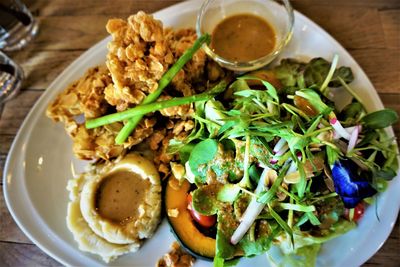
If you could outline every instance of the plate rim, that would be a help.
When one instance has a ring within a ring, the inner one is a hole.
[[[15,202],[10,195],[10,191],[8,181],[10,177],[12,169],[18,167],[18,161],[23,153],[18,154],[19,147],[29,139],[29,134],[34,125],[31,121],[33,119],[38,120],[43,114],[37,114],[35,111],[44,105],[46,106],[53,97],[60,92],[63,88],[56,90],[49,90],[49,88],[54,88],[59,81],[65,79],[65,76],[69,76],[73,75],[73,69],[80,68],[93,54],[93,52],[106,46],[112,36],[108,36],[89,48],[71,63],[54,79],[32,107],[19,128],[10,148],[7,157],[3,173],[3,194],[6,205],[12,217],[18,226],[27,237],[44,252],[52,258],[65,265],[72,265],[70,260],[62,258],[59,254],[41,243],[31,232],[21,219],[23,211],[17,211],[13,205]],[[331,42],[332,42],[337,49],[345,53],[354,66],[359,69],[363,80],[373,89],[370,93],[374,93],[373,97],[377,99],[376,103],[380,109],[384,107],[377,91],[362,68],[352,56],[339,42],[320,26],[299,11],[294,10],[295,16],[295,20],[299,18],[310,25]],[[173,10],[188,11],[193,11],[195,5],[203,0],[190,0],[181,2],[157,11],[153,13],[154,17],[164,16]],[[382,242],[374,249],[368,251],[368,257],[364,253],[358,256],[358,266],[366,261],[377,252],[388,238],[394,227],[394,222],[383,234]],[[400,207],[400,197],[398,197],[397,208],[393,213],[394,221],[396,220]],[[35,210],[35,215],[39,221],[43,220]],[[23,188],[24,195],[29,196],[24,185]],[[392,127],[389,127],[389,134],[394,135]],[[26,179],[25,175],[21,177],[17,175],[17,179]],[[399,172],[395,179],[399,180]]]

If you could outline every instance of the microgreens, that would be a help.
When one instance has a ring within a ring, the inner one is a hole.
[[[275,87],[268,81],[260,79],[255,72],[239,77],[228,86],[230,94],[195,103],[196,111],[193,117],[195,124],[193,131],[183,141],[170,140],[170,151],[178,151],[182,161],[188,163],[196,178],[197,193],[193,195],[193,202],[199,204],[197,208],[205,213],[218,213],[218,219],[235,217],[237,212],[230,212],[221,206],[230,205],[236,207],[243,198],[251,198],[243,217],[236,219],[238,226],[234,229],[224,222],[217,221],[217,252],[216,261],[223,263],[225,259],[233,256],[236,250],[243,251],[256,255],[269,248],[271,241],[258,233],[259,229],[256,220],[265,220],[271,228],[268,233],[274,233],[278,236],[290,236],[291,248],[301,246],[301,227],[310,227],[324,236],[319,239],[312,236],[312,244],[318,244],[352,228],[354,224],[346,222],[340,217],[345,207],[352,208],[360,202],[385,189],[388,181],[396,175],[397,165],[397,154],[393,139],[388,137],[383,129],[397,121],[398,117],[394,111],[387,109],[367,114],[361,100],[349,85],[353,78],[351,69],[339,66],[338,56],[334,56],[332,64],[321,58],[314,59],[307,63],[302,63],[292,60],[283,60],[280,65],[269,71],[282,83],[282,88]],[[354,97],[352,102],[342,110],[337,110],[328,97],[332,87],[341,86]],[[209,185],[219,185],[217,194],[205,194]],[[333,233],[325,228],[327,224],[336,229]],[[184,151],[190,151],[189,157]]]

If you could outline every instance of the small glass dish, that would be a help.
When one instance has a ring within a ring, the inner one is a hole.
[[[235,61],[229,60],[217,54],[209,45],[205,44],[203,46],[204,51],[215,61],[222,66],[228,69],[240,72],[248,71],[260,68],[266,65],[276,58],[277,56],[288,43],[290,40],[293,32],[294,18],[293,8],[288,0],[206,0],[203,4],[197,16],[196,30],[198,36],[207,33],[212,34],[216,26],[224,19],[235,15],[248,14],[254,15],[262,18],[270,24],[274,28],[276,37],[274,49],[269,53],[256,59],[248,61]]]

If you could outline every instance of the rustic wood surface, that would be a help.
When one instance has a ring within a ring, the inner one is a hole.
[[[62,0],[31,0],[25,1],[40,23],[40,32],[36,39],[27,47],[21,51],[9,54],[25,69],[26,77],[22,91],[18,96],[0,107],[0,173],[2,174],[7,154],[18,129],[32,106],[55,77],[84,51],[107,36],[104,25],[109,17],[125,17],[142,9],[147,12],[153,12],[179,2],[171,0],[107,0],[103,1],[89,0],[74,1]],[[293,0],[294,7],[324,28],[346,48],[368,75],[378,92],[385,106],[395,109],[400,114],[400,0]],[[16,225],[5,206],[4,197],[0,193],[0,266],[60,266],[60,264],[45,254],[26,237]],[[364,266],[400,266],[400,225],[398,219],[395,227],[387,241],[381,248]],[[400,137],[400,125],[398,122],[394,127],[397,139]],[[1,193],[2,191],[2,177],[0,181]]]

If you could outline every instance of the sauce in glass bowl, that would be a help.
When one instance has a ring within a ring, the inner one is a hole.
[[[293,33],[294,17],[293,9],[290,4],[289,0],[205,0],[198,13],[196,24],[196,31],[198,36],[208,34],[212,36],[210,44],[203,44],[203,49],[210,58],[223,67],[238,72],[245,72],[261,68],[273,61],[289,42]]]
[[[276,34],[273,26],[264,19],[256,15],[243,13],[231,16],[224,19],[216,26],[212,34],[212,38],[210,46],[215,53],[226,59],[233,61],[249,61],[254,60],[269,54],[275,49],[276,43]]]

